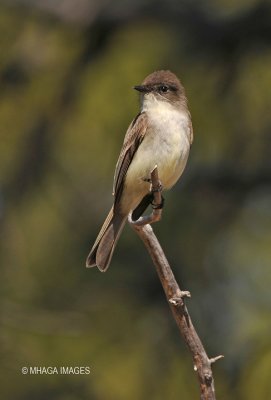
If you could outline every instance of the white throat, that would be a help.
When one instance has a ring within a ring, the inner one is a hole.
[[[170,110],[175,109],[174,105],[169,102],[170,101],[164,100],[159,100],[159,98],[152,93],[143,96],[142,99],[142,105],[141,107],[143,112],[151,112],[155,110],[156,112],[163,109],[164,110]]]
[[[190,122],[189,115],[185,109],[178,108],[173,104],[169,101],[161,100],[151,93],[144,96],[142,104],[142,112],[146,112],[151,122],[155,125],[162,130],[168,131],[170,129],[177,130],[181,128],[185,130],[188,135],[189,120]]]

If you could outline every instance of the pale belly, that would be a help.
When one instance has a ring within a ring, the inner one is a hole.
[[[143,141],[139,147],[128,169],[121,201],[121,208],[124,213],[128,213],[136,207],[144,196],[149,192],[150,184],[143,179],[150,179],[150,174],[153,169],[157,165],[159,177],[164,189],[169,189],[174,185],[181,175],[185,167],[188,158],[190,147],[188,131],[188,127],[185,123],[178,124],[173,120],[169,120],[165,122],[167,130],[159,121],[159,129],[154,126],[146,135]]]

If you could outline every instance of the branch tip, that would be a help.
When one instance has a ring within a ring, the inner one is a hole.
[[[213,364],[217,361],[225,357],[223,356],[225,355],[219,355],[215,357],[209,359],[210,364]]]
[[[169,299],[169,302],[175,306],[183,305],[184,304],[183,299],[186,298],[191,298],[191,293],[188,291],[181,291],[179,295],[178,293],[178,296],[175,296]]]
[[[181,291],[181,297],[184,298],[191,298],[191,293],[188,291]]]

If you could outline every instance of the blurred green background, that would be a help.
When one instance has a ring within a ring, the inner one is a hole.
[[[268,399],[271,389],[271,294],[271,254],[271,2],[254,0],[187,1],[85,0],[44,1],[40,0],[2,0],[0,4],[0,160],[1,370],[1,397],[6,399],[95,400],[198,399],[198,386],[190,355],[179,335],[152,264],[142,244],[130,227],[125,227],[109,270],[105,275],[85,268],[85,258],[111,205],[113,171],[127,126],[139,109],[138,95],[131,88],[155,69],[170,68],[180,77],[186,89],[193,121],[195,138],[187,168],[182,179],[171,192],[165,193],[166,203],[162,221],[154,227],[182,289],[193,292],[187,307],[209,355],[226,355],[213,367],[218,399],[250,400]],[[21,375],[22,366],[91,366],[91,374],[74,376],[44,375]]]

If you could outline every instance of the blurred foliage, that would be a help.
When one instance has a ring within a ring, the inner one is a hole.
[[[154,227],[183,289],[191,290],[193,297],[188,306],[194,322],[210,356],[223,353],[226,358],[214,366],[218,399],[267,399],[270,391],[271,349],[270,285],[271,211],[270,105],[271,101],[271,4],[267,1],[191,1],[148,2],[134,0],[95,3],[89,0],[81,0],[77,3],[11,0],[0,2],[0,116],[1,130],[0,153],[0,187],[1,339],[1,392],[3,398],[71,400],[75,399],[118,400],[198,398],[198,388],[190,356],[180,338],[148,256],[134,233],[127,226],[120,240],[110,269],[106,275],[84,268],[86,256],[112,200],[111,191],[114,167],[126,128],[138,110],[138,98],[131,88],[155,69],[170,68],[180,76],[186,88],[193,120],[195,139],[187,169],[180,183],[166,195],[166,205],[162,221]],[[21,366],[91,366],[91,375],[21,375]]]

